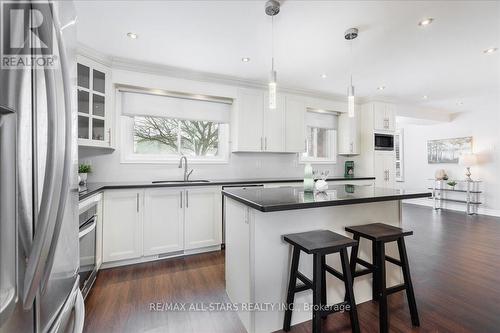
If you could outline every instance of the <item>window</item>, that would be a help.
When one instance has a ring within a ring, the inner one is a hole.
[[[122,162],[133,162],[142,163],[157,162],[164,163],[177,162],[182,154],[190,157],[190,162],[207,163],[224,163],[228,161],[229,141],[228,136],[229,128],[228,124],[230,105],[221,103],[170,97],[127,92],[123,94],[121,101],[122,117]]]
[[[329,112],[325,112],[321,113],[313,111],[308,111],[306,114],[306,131],[307,151],[301,154],[300,159],[301,162],[316,163],[322,163],[329,164],[336,163],[337,147],[337,124],[337,118],[336,114]]]
[[[220,124],[208,121],[196,121],[156,117],[135,117],[134,118],[134,154],[173,155],[180,155],[204,157],[217,157],[219,149],[219,128]]]

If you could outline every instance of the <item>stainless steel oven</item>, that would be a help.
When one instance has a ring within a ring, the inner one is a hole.
[[[85,299],[95,280],[97,272],[96,257],[96,234],[97,212],[97,202],[92,202],[90,204],[80,208],[79,217],[79,256],[80,262],[79,267],[80,285],[80,289]]]

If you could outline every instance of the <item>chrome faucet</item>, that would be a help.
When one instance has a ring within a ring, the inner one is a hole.
[[[182,168],[183,162],[184,160],[184,177],[183,179],[186,183],[189,179],[189,177],[193,172],[195,170],[191,169],[188,173],[188,166],[187,157],[183,155],[182,155],[180,159],[179,165],[178,168]]]

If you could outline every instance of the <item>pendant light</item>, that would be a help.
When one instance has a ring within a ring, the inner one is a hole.
[[[278,14],[280,10],[280,2],[276,0],[268,0],[265,5],[265,13],[271,17],[271,26],[272,24],[271,33],[271,46],[272,52],[271,65],[271,69],[269,77],[268,86],[269,109],[274,110],[276,109],[276,103],[277,95],[276,97],[277,85],[277,73],[274,67],[274,16]]]
[[[352,42],[358,35],[358,29],[356,28],[351,28],[347,30],[346,30],[344,34],[345,39],[349,41],[350,41],[350,46],[351,66],[350,81],[347,92],[348,100],[348,116],[352,118],[353,117],[355,116],[355,90],[353,85],[352,76]]]

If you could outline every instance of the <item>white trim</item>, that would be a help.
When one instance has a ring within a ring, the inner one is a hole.
[[[433,200],[430,200],[426,198],[421,198],[423,199],[415,199],[403,200],[403,203],[407,204],[411,204],[433,208]],[[500,210],[492,209],[482,207],[478,207],[478,215],[484,215],[496,217],[500,217]],[[442,209],[445,210],[449,210],[464,213],[462,214],[466,215],[465,208],[460,208],[456,206],[449,205],[445,208]]]
[[[145,256],[137,258],[114,261],[108,262],[103,262],[101,265],[101,269],[104,269],[116,267],[128,265],[148,262],[157,261],[167,259],[183,257],[190,255],[202,253],[212,252],[221,250],[221,244],[202,248],[187,250],[182,250],[173,252],[169,254]]]
[[[399,162],[400,177],[396,177],[396,182],[404,182],[405,173],[404,172],[404,129],[402,128],[397,130],[396,130],[394,134],[394,140],[395,142],[397,136],[398,138],[399,159],[397,159],[396,149],[396,145],[394,141],[394,151],[396,157],[395,162],[395,164]],[[397,173],[397,169],[396,167],[396,171]]]

